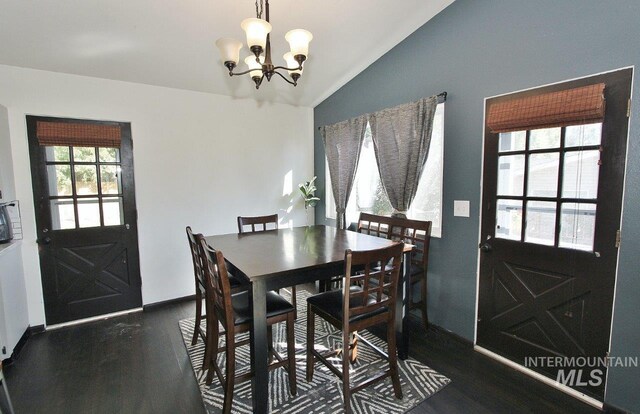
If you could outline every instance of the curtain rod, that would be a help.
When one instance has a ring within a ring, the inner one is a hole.
[[[438,103],[442,103],[446,102],[447,94],[447,92],[445,91],[435,95],[438,99]],[[320,126],[316,128],[319,130],[323,127]]]

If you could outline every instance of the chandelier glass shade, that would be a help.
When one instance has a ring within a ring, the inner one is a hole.
[[[272,27],[269,21],[269,0],[265,0],[265,19],[262,19],[264,1],[260,0],[260,4],[256,1],[256,17],[244,19],[241,23],[241,27],[245,32],[247,45],[252,54],[243,59],[249,69],[241,72],[233,72],[240,60],[240,51],[244,45],[239,41],[229,38],[221,38],[216,41],[222,60],[229,72],[229,76],[236,76],[248,74],[254,82],[257,90],[265,78],[270,81],[273,75],[277,75],[295,87],[303,71],[303,64],[308,56],[309,44],[313,37],[309,31],[302,29],[294,29],[286,33],[285,37],[290,47],[290,52],[284,54],[285,67],[273,65],[270,41],[270,34]],[[280,71],[287,71],[290,79]]]

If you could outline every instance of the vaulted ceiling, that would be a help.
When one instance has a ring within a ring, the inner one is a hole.
[[[244,34],[239,25],[242,19],[255,16],[254,0],[65,0],[47,1],[25,0],[0,0],[0,64],[197,91],[305,106],[315,106],[455,0],[270,0],[274,60],[279,59],[289,49],[283,35],[290,29],[305,28],[314,34],[303,76],[296,89],[276,77],[257,92],[248,74],[241,78],[229,78],[213,42],[220,37],[233,37],[244,42]],[[250,53],[245,46],[241,52],[241,60]]]

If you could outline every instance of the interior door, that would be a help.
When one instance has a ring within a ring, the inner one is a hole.
[[[495,134],[486,129],[484,164],[477,344],[601,400],[604,394],[606,368],[593,360],[547,360],[537,359],[534,365],[530,357],[607,357],[608,353],[618,250],[632,70],[628,69],[525,92],[527,96],[604,82],[606,107],[604,121],[600,123]]]
[[[137,216],[135,200],[132,147],[130,124],[27,116],[27,120],[40,261],[47,325],[55,324],[140,307],[142,302],[137,235]]]

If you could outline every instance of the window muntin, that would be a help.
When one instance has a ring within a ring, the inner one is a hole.
[[[52,224],[52,230],[58,230],[124,225],[123,196],[119,148],[46,146],[45,151],[49,192],[49,202]]]
[[[587,251],[593,251],[600,162],[602,123],[512,132],[499,134],[495,238]]]
[[[432,236],[441,238],[442,230],[442,208],[444,125],[444,103],[439,103],[436,110],[429,153],[418,187],[415,197],[410,208],[407,212],[408,218],[432,221]],[[347,222],[357,222],[360,211],[379,215],[390,215],[393,209],[384,191],[377,166],[370,129],[367,125],[363,144],[352,191],[346,207],[346,216]],[[325,205],[327,218],[336,219],[335,203],[332,190],[328,165],[325,157]]]

